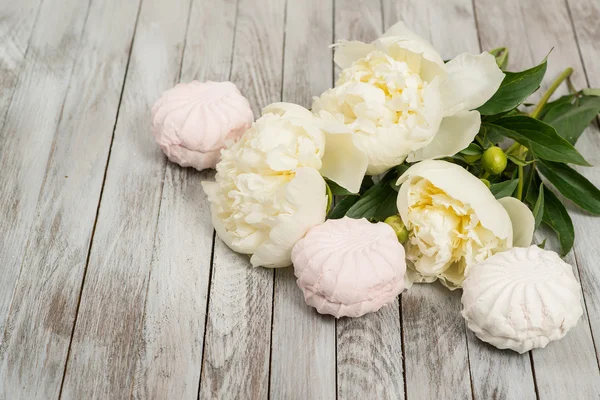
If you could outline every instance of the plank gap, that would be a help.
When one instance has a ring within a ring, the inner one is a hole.
[[[141,7],[143,0],[140,0],[139,2],[131,40],[123,79],[120,92],[115,119],[113,126],[110,144],[103,175],[102,182],[91,235],[84,268],[82,282],[79,289],[78,299],[67,352],[64,365],[63,374],[59,391],[59,399],[61,399],[69,360],[80,307],[82,294],[84,286],[92,248],[98,220],[100,206],[104,190],[108,168],[110,162],[116,127],[122,102],[124,90],[130,63],[132,51],[140,13]]]
[[[469,375],[469,379],[471,391],[471,396],[472,400],[475,400],[475,390],[472,371],[469,347],[468,332],[468,327],[465,320],[464,329],[465,327],[465,335],[464,335],[466,347],[467,360]]]
[[[205,310],[205,316],[201,357],[200,370],[197,393],[197,399],[200,400],[202,384],[202,379],[205,362],[207,335],[210,304],[210,299],[212,291],[212,282],[214,267],[215,246],[217,238],[216,231],[213,229],[211,253],[209,274],[207,292],[207,298]],[[238,22],[240,0],[236,0],[235,7],[235,11],[232,36],[232,43],[229,62],[228,80],[231,80],[234,55]],[[190,11],[190,17],[191,15],[191,9]]]
[[[200,393],[202,381],[202,375],[204,364],[204,359],[206,344],[206,337],[207,331],[206,327],[208,322],[209,311],[210,301],[210,297],[212,282],[213,267],[214,259],[214,255],[216,236],[216,231],[213,229],[212,242],[211,255],[209,275],[207,293],[207,299],[205,311],[205,316],[203,340],[202,352],[201,359],[200,371],[197,394],[197,400],[200,400]]]
[[[538,386],[535,369],[535,366],[533,356],[531,351],[528,352],[533,377],[534,387],[536,399],[540,399],[539,391]]]
[[[272,366],[273,344],[273,336],[275,308],[276,281],[276,268],[273,268],[273,274],[272,281],[273,279],[272,287],[271,320],[270,338],[269,355],[269,366],[267,386],[267,399],[271,399],[271,384]],[[283,91],[283,81],[282,83],[282,93]],[[282,76],[283,78],[283,71]]]
[[[406,368],[405,356],[406,352],[405,339],[405,335],[403,323],[403,310],[402,312],[403,292],[399,296],[399,315],[400,331],[401,339],[402,359],[401,357],[402,365],[402,377],[404,385],[403,390],[404,388],[404,399],[407,400],[408,398],[407,391]]]

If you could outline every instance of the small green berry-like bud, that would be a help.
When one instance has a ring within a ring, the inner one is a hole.
[[[490,183],[487,179],[480,178],[481,182],[482,181],[489,189],[491,185]]]
[[[496,146],[492,146],[486,150],[483,154],[482,159],[482,166],[484,170],[493,175],[497,175],[503,172],[507,165],[507,158],[503,150]]]
[[[405,226],[400,216],[398,215],[394,215],[386,218],[384,222],[392,227],[400,243],[405,243],[408,239],[408,231]]]
[[[471,164],[475,163],[476,162],[481,159],[482,155],[480,154],[476,154],[478,155],[463,155],[464,160],[468,163]]]

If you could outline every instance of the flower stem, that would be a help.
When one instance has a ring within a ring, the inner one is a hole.
[[[573,68],[568,67],[561,73],[551,85],[539,102],[536,107],[530,115],[533,118],[537,118],[552,95],[564,80],[566,80],[573,72]]]
[[[515,151],[519,148],[520,144],[518,142],[514,142],[506,151],[505,153],[508,155],[512,154]]]
[[[521,201],[522,199],[524,183],[524,167],[522,166],[518,166],[518,178],[517,195],[517,199]],[[524,148],[521,146],[519,149],[519,158],[520,160],[523,156],[524,152],[523,153]]]
[[[572,82],[571,78],[570,76],[567,80],[567,84],[569,89],[569,92],[572,94],[576,94],[578,92],[576,88],[575,87]]]

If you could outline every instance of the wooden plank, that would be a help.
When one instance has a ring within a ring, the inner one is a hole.
[[[588,318],[588,310],[584,301],[583,306],[584,314],[575,327],[563,338],[559,342],[551,343],[544,349],[536,349],[530,352],[535,370],[537,387],[541,399],[553,399],[569,393],[574,393],[574,398],[598,398],[600,394],[600,383],[598,367],[595,363],[594,353],[590,349],[591,345],[590,322]],[[560,247],[554,233],[548,228],[544,226],[535,233],[536,244],[546,240],[546,249],[559,251]],[[578,264],[575,258],[575,252],[571,251],[563,260],[575,267],[575,275],[579,282],[580,278],[577,268]],[[581,362],[584,367],[578,367],[576,371],[571,372],[569,369],[574,365]],[[580,385],[579,389],[573,386]]]
[[[393,24],[401,15],[414,26],[416,31],[424,37],[429,37],[435,47],[441,50],[443,58],[451,58],[463,52],[479,53],[476,25],[471,2],[462,0],[456,0],[442,4],[433,3],[428,6],[423,4],[416,5],[409,2],[397,2],[395,8],[391,7],[394,13],[386,14],[388,18],[388,25]],[[467,347],[469,371],[471,375],[471,387],[474,398],[535,398],[535,391],[529,357],[501,352],[479,341],[465,326],[467,333]],[[455,299],[449,300],[453,306],[449,312],[456,313],[461,311],[460,294]],[[449,351],[453,351],[454,345],[450,343],[445,346]],[[449,378],[463,380],[463,375]],[[457,32],[456,27],[461,27]],[[384,7],[388,7],[384,1]],[[462,38],[468,38],[467,42]],[[453,324],[459,324],[457,320]],[[428,368],[436,368],[432,365]]]
[[[464,322],[461,316],[460,292],[451,292],[437,284],[429,285],[416,285],[402,295],[402,319],[404,339],[406,346],[405,358],[407,398],[471,398],[471,382],[469,374],[468,351]],[[430,41],[445,60],[466,51],[478,52],[477,36],[470,2],[458,0],[446,2],[432,2],[428,5],[421,3],[384,1],[386,28],[392,25],[398,20],[403,19],[411,29]],[[420,349],[417,351],[409,351],[409,349]]]
[[[0,127],[2,124],[17,85],[18,76],[19,77],[38,14],[40,6],[40,0],[25,0],[21,1],[5,1],[0,4],[0,41],[2,44],[2,51],[0,51]]]
[[[302,293],[297,286],[292,267],[275,270],[270,388],[270,397],[274,399],[332,399],[336,397],[336,363],[335,322],[333,317],[320,315],[313,308],[306,306]],[[283,101],[294,102],[310,109],[312,102],[312,97],[321,93],[332,86],[332,53],[328,46],[332,43],[333,37],[332,16],[333,4],[331,0],[310,0],[302,2],[287,2],[287,16],[285,29],[286,33],[284,56],[283,85]]]
[[[337,384],[339,399],[391,398],[404,399],[404,390],[402,356],[402,341],[399,305],[397,301],[375,313],[358,318],[342,318],[337,321]],[[382,32],[382,10],[379,2],[364,2],[356,0],[335,1],[335,39],[360,40],[366,42],[376,39]]]
[[[572,216],[576,231],[575,253],[585,297],[589,319],[594,339],[597,359],[600,359],[600,273],[597,266],[600,255],[600,240],[598,233],[599,220],[581,212],[573,212]],[[600,87],[600,65],[597,61],[600,56],[600,26],[597,22],[600,18],[600,3],[592,0],[581,0],[579,1],[568,1],[567,5],[573,27],[575,31],[577,43],[588,85],[596,88]],[[600,134],[597,123],[597,119],[595,124],[584,133],[576,145],[579,150],[595,168],[576,168],[585,176],[597,186],[600,186]]]
[[[370,398],[405,399],[403,373],[402,350],[402,332],[400,322],[399,303],[396,299],[392,304],[381,309],[377,312],[357,318],[341,318],[337,322],[338,395],[340,399],[361,399]]]
[[[213,266],[205,341],[205,347],[199,394],[200,398],[268,398],[270,346],[274,271],[263,268],[252,268],[247,256],[234,253],[218,238],[215,242]],[[260,114],[261,108],[281,99],[285,0],[240,0],[239,5],[232,64],[232,79],[249,101],[257,118]]]
[[[585,87],[584,71],[579,56],[567,9],[564,2],[557,0],[546,1],[543,8],[514,0],[500,3],[489,0],[477,0],[476,5],[483,49],[507,45],[510,49],[511,67],[516,70],[530,67],[544,58],[550,49],[554,47],[549,59],[547,77],[540,92],[536,96],[540,96],[554,78],[567,66],[573,66],[575,70],[573,77],[574,84],[579,87]],[[584,317],[565,338],[549,345],[545,349],[532,351],[532,358],[539,398],[598,398],[600,376],[589,324]],[[578,211],[570,212],[576,227],[577,234],[575,252],[567,257],[567,261],[573,264],[581,272],[595,269],[595,263],[582,268],[575,260],[582,254],[592,253],[600,243],[598,237],[590,237],[589,232],[593,232],[597,225],[594,220]],[[578,146],[589,159],[592,154],[598,154],[599,144],[596,131],[596,139],[589,138],[589,131]],[[594,295],[594,291],[589,291],[584,282],[584,296],[587,301]],[[511,26],[520,27],[521,31],[512,31],[503,21],[510,21]],[[563,85],[557,94],[563,94],[567,91]]]
[[[137,11],[137,2],[132,2],[124,6],[117,0],[92,3],[58,127],[34,218],[27,248],[21,267],[21,276],[16,287],[1,358],[0,375],[4,379],[0,388],[14,398],[50,398],[58,396],[62,379],[87,256],[94,223],[125,72]],[[106,33],[103,28],[111,23],[115,24],[115,28]]]
[[[49,0],[40,8],[40,17],[34,29],[25,59],[20,62],[13,52],[23,49],[9,49],[4,70],[8,72],[5,83],[16,86],[12,95],[10,87],[2,88],[2,107],[0,111],[5,118],[0,133],[0,169],[0,231],[4,233],[0,245],[0,332],[4,334],[3,344],[11,333],[10,327],[5,326],[22,262],[31,225],[35,215],[36,206],[54,136],[76,56],[80,45],[80,38],[88,8],[87,2],[75,1]],[[24,39],[21,35],[27,32],[23,31],[13,38],[20,42],[17,46],[23,46]],[[17,84],[17,72],[10,73],[14,68],[22,70]],[[26,11],[26,8],[10,8],[14,11]],[[12,23],[7,23],[8,30],[13,27]],[[6,17],[15,17],[11,11]]]
[[[136,371],[133,397],[140,399],[197,399],[200,376],[214,229],[211,224],[210,207],[200,184],[201,180],[214,180],[214,171],[210,170],[199,172],[191,168],[182,168],[173,163],[168,163],[161,204],[144,318],[143,341],[144,346]],[[229,80],[236,13],[236,0],[213,3],[195,0],[192,5],[183,59],[181,81],[188,82],[194,79],[220,81]]]
[[[600,66],[597,62],[597,57],[600,52],[600,43],[598,39],[600,36],[600,27],[598,23],[598,18],[600,15],[600,3],[593,0],[567,0],[567,11],[569,14],[569,21],[573,28],[588,84],[592,87],[600,87]]]
[[[190,2],[186,0],[172,1],[146,0],[142,3],[109,161],[96,228],[93,240],[65,375],[62,394],[64,398],[127,398],[132,394],[136,362],[143,348],[142,318],[148,285],[152,253],[165,170],[165,158],[153,139],[149,126],[149,109],[162,91],[172,86],[178,80]]]

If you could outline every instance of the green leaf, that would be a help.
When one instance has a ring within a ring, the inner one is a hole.
[[[582,91],[583,95],[590,96],[600,96],[600,88],[584,88]]]
[[[374,183],[372,176],[365,176],[361,184],[360,191],[359,193],[364,193],[375,184]]]
[[[487,148],[491,146],[494,146],[500,143],[504,140],[504,136],[503,136],[497,132],[485,123],[482,123],[478,136],[482,139],[484,147]]]
[[[542,249],[545,249],[546,244],[547,240],[547,238],[545,238],[539,245],[538,243],[538,247]]]
[[[535,202],[533,209],[533,213],[535,221],[535,228],[537,229],[541,222],[543,217],[544,207],[544,185],[540,183],[539,189],[539,193],[536,201]]]
[[[382,180],[373,186],[358,199],[358,201],[351,206],[346,213],[346,216],[357,219],[362,218],[381,220],[397,213],[396,203],[397,193],[389,184],[390,180]]]
[[[519,72],[505,72],[505,76],[498,90],[485,104],[477,109],[483,115],[492,115],[508,111],[516,107],[538,89],[546,71],[547,63],[545,59],[542,63],[537,66],[527,70]]]
[[[509,57],[509,52],[507,48],[505,47],[501,47],[489,51],[489,53],[495,57],[497,65],[501,70],[505,70],[507,66]]]
[[[535,157],[546,160],[589,166],[587,162],[579,152],[565,139],[558,135],[555,129],[551,126],[534,118],[526,116],[513,116],[499,119],[493,123],[486,123],[485,125],[499,134],[512,139],[526,147]]]
[[[514,192],[518,184],[518,179],[510,180],[490,185],[490,190],[497,200],[498,199],[511,196]]]
[[[347,211],[358,201],[359,197],[357,196],[348,196],[340,200],[336,204],[329,214],[327,219],[339,219],[345,216]]]
[[[391,192],[380,205],[377,210],[376,214],[370,219],[380,222],[391,216],[398,214],[397,203],[398,192],[395,190],[393,190],[393,193]]]
[[[554,127],[559,135],[564,138],[572,144],[575,144],[578,139],[583,132],[590,124],[600,111],[600,97],[596,96],[581,96],[583,97],[574,98],[571,102],[565,101],[556,105],[548,110],[544,116],[543,120]]]
[[[560,193],[583,209],[597,215],[600,215],[600,190],[593,185],[590,181],[576,171],[565,164],[546,161],[542,161],[536,164],[539,172],[547,178]]]
[[[565,207],[562,203],[552,191],[545,187],[544,190],[544,203],[543,222],[555,231],[559,240],[561,248],[561,254],[564,256],[570,251],[573,246],[574,240],[574,229],[572,221]]]
[[[397,176],[399,177],[405,173],[410,167],[411,166],[406,164],[402,164],[395,167],[397,172]]]
[[[475,156],[480,155],[484,152],[483,151],[481,147],[475,143],[470,143],[468,147],[459,152],[461,154],[465,156]]]
[[[519,166],[526,166],[534,162],[534,160],[530,160],[528,161],[520,159],[519,158],[512,155],[506,155],[507,159]]]
[[[326,183],[328,186],[330,190],[333,195],[344,195],[342,196],[351,195],[358,195],[358,193],[353,193],[351,192],[339,185],[335,182],[329,179],[325,179]]]
[[[551,102],[549,102],[543,107],[541,111],[537,117],[538,119],[543,120],[548,112],[553,109],[562,105],[565,104],[573,102],[576,96],[575,94],[569,94],[561,97]]]
[[[326,190],[327,198],[326,213],[329,213],[333,199],[333,195],[330,187],[327,181],[326,182]]]

